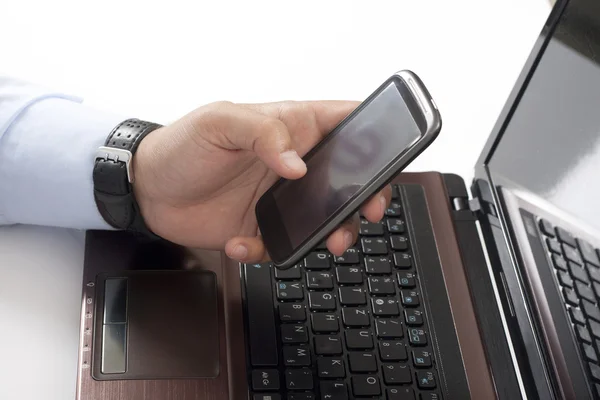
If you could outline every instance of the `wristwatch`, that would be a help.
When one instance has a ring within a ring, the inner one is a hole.
[[[136,119],[128,119],[116,126],[110,133],[104,145],[98,149],[95,158],[95,163],[93,171],[94,197],[99,211],[103,218],[113,227],[120,230],[127,230],[155,238],[158,237],[148,229],[144,221],[134,195],[132,184],[135,178],[135,172],[132,167],[133,158],[138,147],[143,138],[151,132],[161,127],[162,125]]]

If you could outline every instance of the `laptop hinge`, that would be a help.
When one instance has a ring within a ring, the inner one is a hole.
[[[480,202],[478,198],[474,198],[469,200],[468,208],[473,212],[476,213],[480,213],[478,212],[482,211],[482,207]]]

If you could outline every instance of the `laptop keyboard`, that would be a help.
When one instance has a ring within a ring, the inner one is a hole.
[[[360,398],[371,398],[393,400],[441,400],[438,378],[418,274],[415,267],[398,187],[394,187],[392,203],[383,221],[375,224],[361,218],[360,234],[356,244],[341,257],[335,257],[320,244],[300,264],[287,270],[278,270],[269,264],[243,265],[244,295],[249,362],[248,379],[252,400],[342,400]]]
[[[599,361],[600,337],[600,264],[599,251],[587,242],[576,237],[566,230],[559,227],[553,227],[548,221],[540,219],[540,229],[544,236],[545,245],[550,255],[556,275],[557,281],[561,288],[565,306],[570,317],[584,359],[584,363],[591,382],[595,387],[596,395],[600,396],[600,365]]]

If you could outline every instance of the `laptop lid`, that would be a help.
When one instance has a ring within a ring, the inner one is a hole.
[[[519,223],[507,205],[507,192],[513,192],[530,200],[548,215],[553,215],[566,220],[589,238],[597,238],[595,245],[600,245],[600,213],[596,210],[600,203],[600,188],[596,185],[600,168],[600,3],[594,0],[558,0],[555,5],[514,87],[477,163],[473,190],[482,202],[483,209],[496,224],[495,230],[502,235],[501,240],[486,240],[487,252],[497,252],[496,258],[504,265],[491,267],[506,281],[512,302],[513,321],[508,323],[509,335],[512,331],[516,357],[526,394],[534,397],[551,398],[565,389],[555,378],[561,374],[541,336],[548,338],[547,332],[538,326],[539,310],[531,293],[534,283],[525,270],[523,256],[516,249],[525,247],[514,232]],[[580,390],[586,383],[567,370],[565,374],[570,380],[571,390]],[[576,357],[577,350],[562,349],[567,357]]]

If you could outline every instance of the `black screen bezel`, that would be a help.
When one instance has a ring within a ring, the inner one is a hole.
[[[315,234],[308,237],[296,247],[292,247],[288,232],[283,223],[280,210],[277,206],[273,193],[286,179],[279,179],[258,201],[256,207],[256,215],[262,237],[271,258],[276,264],[280,264],[287,259],[299,248],[307,244]],[[399,92],[420,131],[420,135],[417,142],[427,133],[427,122],[423,114],[421,106],[404,80],[399,75],[394,75],[381,84],[375,91],[344,119],[323,139],[304,156],[302,160],[306,162],[318,152],[327,142],[333,138],[368,105],[377,97],[392,83]],[[346,207],[350,203],[363,192],[368,185],[364,185],[364,187],[352,196],[348,201],[325,220],[320,225],[314,232],[318,232],[337,217]],[[406,152],[404,152],[390,162],[398,160]],[[375,176],[371,181],[376,180]]]

